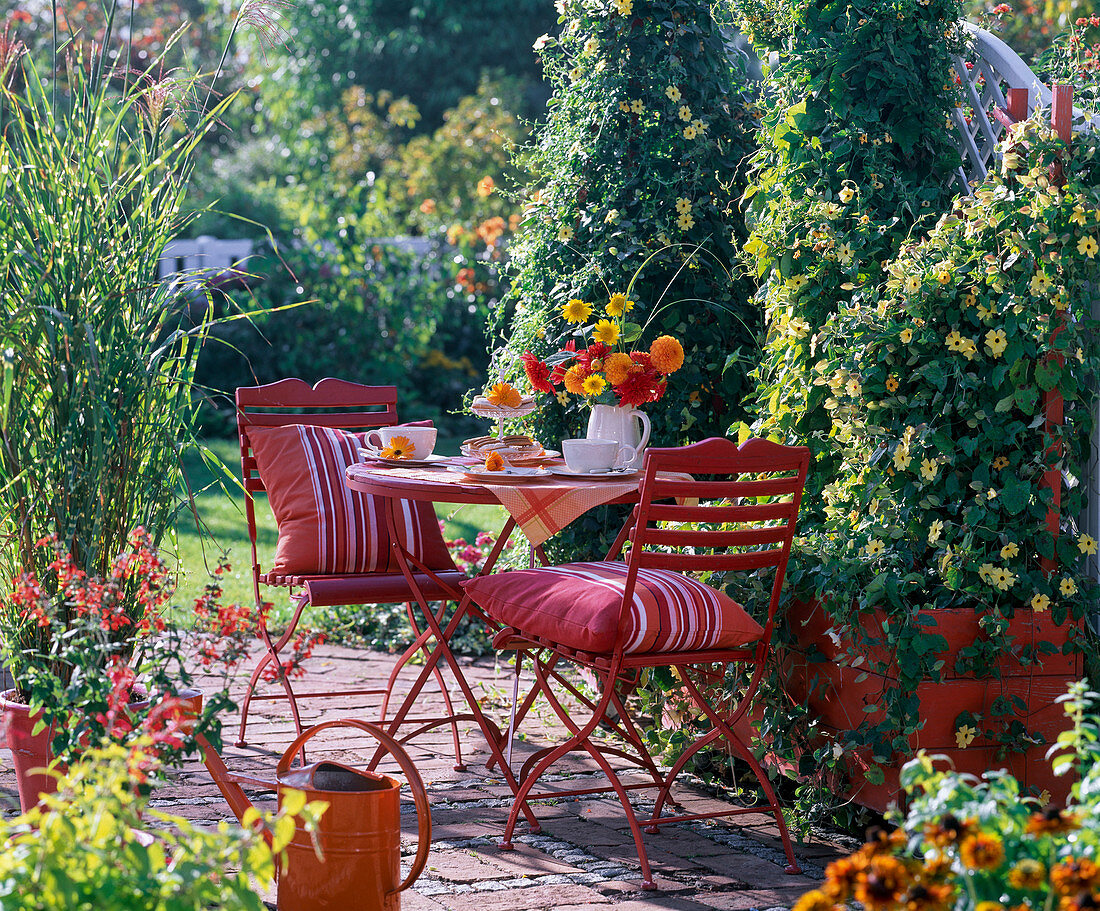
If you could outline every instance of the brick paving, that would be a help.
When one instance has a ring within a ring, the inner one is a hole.
[[[449,726],[421,734],[408,746],[427,787],[432,808],[433,844],[425,872],[402,898],[404,911],[581,911],[585,909],[716,909],[727,910],[789,908],[803,892],[820,882],[824,865],[855,845],[841,836],[818,836],[795,847],[804,873],[789,876],[774,821],[760,813],[733,819],[671,825],[646,838],[658,892],[642,892],[640,866],[625,819],[613,796],[597,795],[534,804],[543,831],[532,835],[522,820],[515,833],[516,850],[502,853],[497,846],[510,808],[510,791],[500,776],[485,768],[488,750],[476,725],[459,723],[465,771],[456,771]],[[224,759],[232,771],[271,777],[278,757],[292,739],[293,727],[285,701],[255,702],[244,748],[235,748],[236,718],[226,719]],[[391,671],[393,656],[326,644],[308,663],[310,674],[297,689],[345,690],[381,685]],[[233,818],[204,767],[195,759],[173,774],[171,783],[154,793],[153,806],[204,824]],[[511,684],[511,667],[490,657],[466,663],[466,673],[484,708],[504,727]],[[377,699],[360,696],[301,701],[304,724],[344,717],[376,720]],[[311,755],[353,763],[371,754],[373,743],[351,727],[322,733]],[[562,732],[547,708],[535,708],[516,742],[513,760],[516,769],[535,746]],[[579,757],[567,757],[544,778],[548,788],[598,785],[604,779]],[[683,776],[674,794],[680,803],[695,810],[720,800],[705,787]],[[416,850],[415,811],[410,800],[403,809],[402,860],[408,864]],[[0,801],[14,802],[14,775],[6,765],[0,772]],[[419,707],[427,714],[439,703],[438,691],[429,687]],[[274,808],[273,795],[249,792],[261,808]],[[643,791],[633,793],[640,806],[647,806]],[[273,908],[275,896],[272,889],[265,897]],[[401,675],[405,687],[414,671]]]

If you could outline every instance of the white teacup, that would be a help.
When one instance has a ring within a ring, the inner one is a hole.
[[[615,467],[630,463],[638,454],[634,448],[614,440],[585,438],[563,440],[561,446],[567,466],[571,471],[582,473],[610,470]]]
[[[419,426],[395,425],[381,428],[371,431],[365,437],[367,446],[379,453],[390,446],[392,439],[396,437],[403,437],[408,440],[410,447],[403,457],[418,459],[424,459],[433,453],[437,435],[437,428],[429,426]]]

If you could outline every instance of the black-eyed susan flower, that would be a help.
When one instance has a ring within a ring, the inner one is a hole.
[[[1069,597],[1077,593],[1077,586],[1073,579],[1065,577],[1059,582],[1059,589],[1063,596]]]
[[[960,858],[964,865],[971,870],[993,870],[997,868],[1003,863],[1005,855],[1003,843],[999,836],[986,832],[977,832],[963,838],[960,844]]]
[[[1031,598],[1030,605],[1033,610],[1038,613],[1044,612],[1048,609],[1051,602],[1050,598],[1045,594],[1041,593],[1037,593]]]

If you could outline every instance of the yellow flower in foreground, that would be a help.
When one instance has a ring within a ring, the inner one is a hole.
[[[680,369],[684,361],[684,351],[680,342],[671,336],[663,335],[654,340],[650,348],[650,360],[653,367],[662,374],[670,374]]]
[[[617,292],[611,295],[609,302],[606,309],[607,314],[612,317],[619,317],[633,309],[635,305],[634,302],[628,299],[625,294]]]
[[[609,355],[604,361],[604,369],[608,382],[614,385],[618,385],[625,381],[633,365],[633,361],[628,354],[620,352]]]
[[[582,386],[584,394],[593,396],[598,395],[603,391],[606,386],[606,380],[597,374],[593,374],[584,379]]]
[[[879,555],[886,549],[880,540],[870,540],[864,548],[864,551],[867,556],[872,557]]]
[[[562,308],[562,314],[564,319],[571,324],[582,323],[592,314],[593,307],[582,300],[578,299],[570,299]]]
[[[928,536],[928,543],[932,545],[937,543],[942,533],[944,526],[943,520],[936,519],[930,524]]]
[[[908,344],[912,341],[913,335],[913,330],[909,328],[904,328],[899,335],[899,340],[904,344]]]
[[[691,199],[685,197],[681,197],[676,200],[675,207],[678,214],[686,214],[690,212],[692,207]]]
[[[1030,602],[1031,608],[1036,612],[1045,612],[1048,608],[1051,602],[1049,597],[1044,594],[1038,593],[1033,596]]]
[[[1013,542],[1010,542],[1002,547],[1000,551],[1000,555],[1002,559],[1013,559],[1019,555],[1019,548],[1017,544]]]
[[[689,122],[693,119],[691,108],[686,104],[679,107],[678,115],[682,121]]]
[[[677,219],[677,225],[681,231],[688,231],[694,226],[695,222],[694,218],[690,214],[686,213],[678,216]]]
[[[973,742],[977,735],[977,731],[969,725],[964,724],[956,731],[956,740],[958,748],[962,749],[967,747]]]
[[[1077,249],[1080,254],[1084,255],[1089,259],[1093,259],[1100,248],[1096,241],[1091,237],[1083,237],[1077,245]]]
[[[382,449],[380,453],[383,458],[399,460],[411,458],[415,453],[415,447],[409,439],[401,434],[390,438],[389,443]]]
[[[921,283],[920,278],[914,275],[910,275],[905,280],[903,284],[903,288],[906,293],[914,293],[920,289]]]
[[[593,338],[608,345],[613,345],[618,339],[620,332],[619,327],[614,323],[605,319],[597,321],[593,328]]]
[[[1079,551],[1083,554],[1092,555],[1097,553],[1098,549],[1098,543],[1094,538],[1087,534],[1082,534],[1079,539],[1078,544]]]
[[[1006,591],[1012,587],[1018,579],[1011,571],[998,567],[990,575],[990,583],[1000,591]]]
[[[1063,596],[1069,597],[1077,593],[1077,587],[1075,583],[1072,579],[1066,577],[1061,580],[1059,585],[1059,589]]]
[[[850,187],[844,187],[839,193],[838,195],[841,201],[846,204],[850,202],[855,196],[855,190]]]
[[[666,97],[674,103],[679,101],[681,97],[681,93],[678,87],[671,85],[665,88]]]
[[[990,330],[986,335],[985,342],[986,347],[994,357],[1000,357],[1004,352],[1007,346],[1007,338],[1003,329]]]
[[[921,461],[920,473],[923,479],[930,481],[934,480],[938,471],[938,465],[934,460],[926,458]]]

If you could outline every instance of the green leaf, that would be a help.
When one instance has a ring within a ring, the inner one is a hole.
[[[629,322],[624,322],[621,329],[621,340],[626,344],[631,343],[641,337],[643,331],[643,327],[637,323]]]

